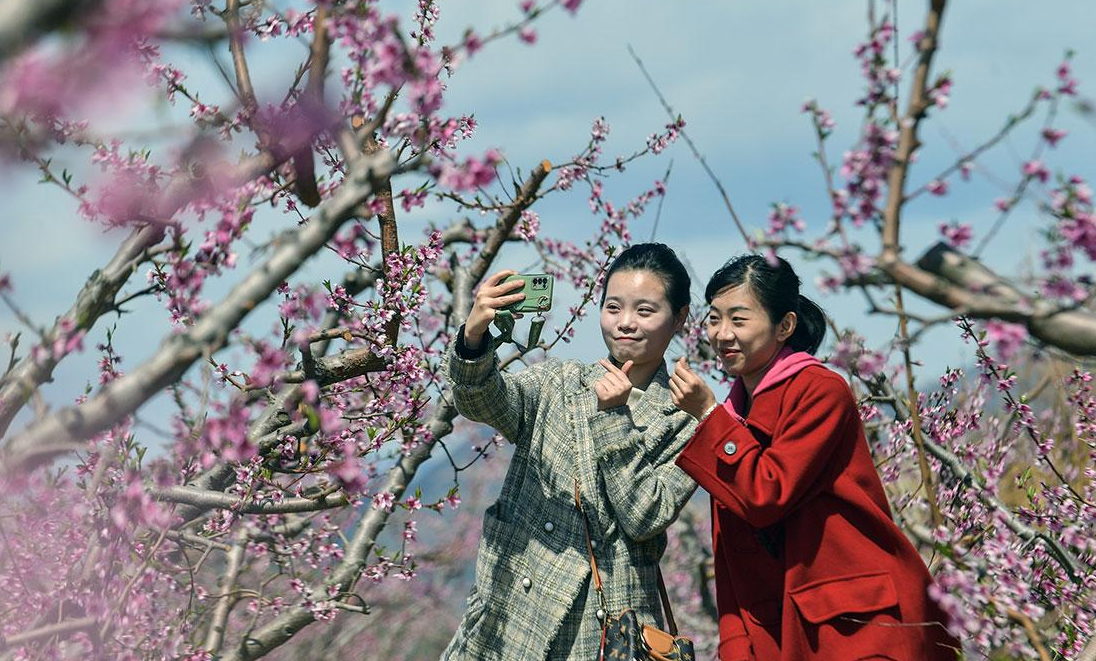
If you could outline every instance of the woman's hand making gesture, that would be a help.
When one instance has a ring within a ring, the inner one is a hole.
[[[619,369],[610,360],[600,359],[598,363],[606,369],[606,374],[593,384],[598,400],[598,410],[604,410],[627,403],[630,394],[633,386],[627,374],[633,365],[633,360],[626,361]]]
[[[717,403],[712,389],[691,369],[683,356],[675,364],[675,368],[669,383],[673,402],[680,409],[688,413],[698,420],[702,419],[707,412]]]

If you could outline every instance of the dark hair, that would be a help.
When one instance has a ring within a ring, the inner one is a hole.
[[[705,301],[710,304],[714,297],[727,288],[745,285],[766,310],[772,323],[777,324],[789,311],[797,314],[797,323],[794,333],[787,341],[789,347],[812,354],[818,350],[826,334],[825,313],[817,304],[799,293],[800,279],[788,262],[779,257],[768,258],[758,254],[747,254],[733,258],[716,271],[709,281],[705,290]]]
[[[608,282],[612,275],[619,271],[648,271],[658,276],[665,286],[667,298],[675,315],[684,307],[689,306],[691,281],[686,268],[669,246],[661,243],[642,243],[629,246],[616,257],[608,269],[605,279],[605,286],[602,291],[601,305],[604,306]]]

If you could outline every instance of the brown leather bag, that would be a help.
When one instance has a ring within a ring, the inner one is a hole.
[[[608,615],[602,583],[591,541],[590,524],[582,505],[578,480],[575,479],[575,502],[584,522],[587,546],[595,589],[598,595],[600,611],[604,616],[598,661],[695,661],[694,645],[689,638],[678,636],[678,629],[673,615],[661,570],[657,568],[659,592],[669,633],[650,625],[640,623],[634,610],[626,607],[616,617]]]

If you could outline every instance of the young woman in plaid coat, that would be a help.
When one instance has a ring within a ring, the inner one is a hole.
[[[696,425],[692,418],[672,405],[664,354],[673,335],[682,328],[688,312],[690,277],[671,249],[661,244],[638,244],[620,253],[609,270],[602,299],[601,327],[610,358],[591,364],[551,359],[512,375],[499,372],[494,340],[487,332],[496,310],[521,300],[520,282],[500,284],[512,271],[497,272],[485,282],[446,362],[458,409],[465,417],[491,425],[516,446],[498,501],[486,510],[476,566],[476,578],[464,617],[443,656],[446,661],[595,661],[599,649],[602,611],[592,586],[583,523],[573,501],[577,478],[590,524],[609,614],[633,607],[642,621],[662,623],[655,570],[667,544],[665,532],[696,486],[673,462]]]

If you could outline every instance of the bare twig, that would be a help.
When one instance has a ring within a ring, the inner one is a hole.
[[[933,527],[939,527],[944,521],[940,510],[932,477],[926,454],[922,428],[919,399],[919,394],[916,388],[909,342],[909,338],[901,285],[895,285],[896,306],[899,313],[899,339],[904,360],[907,385],[908,406],[911,423],[911,431],[917,451],[922,483],[929,506]]]
[[[734,209],[727,192],[723,184],[711,169],[703,155],[699,151],[685,130],[681,128],[679,132],[686,142],[694,156],[718,190],[727,209],[747,246],[752,246],[753,243]],[[650,85],[672,121],[677,121],[678,117],[661,92],[646,69],[642,61],[629,44],[628,51]]]
[[[1051,661],[1051,657],[1045,645],[1041,634],[1031,618],[1019,611],[1009,608],[1005,611],[1009,618],[1018,623],[1023,627],[1031,645],[1039,656],[1039,661]]]

